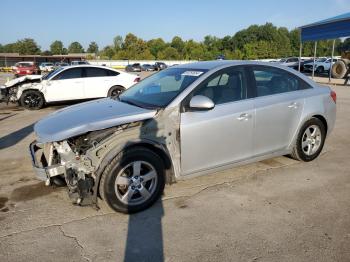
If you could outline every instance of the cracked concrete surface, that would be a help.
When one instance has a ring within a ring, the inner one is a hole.
[[[71,204],[64,188],[47,189],[43,184],[35,180],[27,153],[27,146],[34,136],[25,130],[16,133],[21,139],[10,135],[15,131],[21,130],[57,107],[50,107],[38,112],[18,111],[0,105],[0,113],[16,114],[0,122],[0,218],[0,261],[197,261],[350,261],[350,168],[349,160],[350,96],[348,88],[336,87],[338,98],[338,117],[335,130],[327,142],[324,154],[315,161],[308,163],[301,163],[285,157],[280,157],[206,176],[179,182],[171,186],[167,186],[162,200],[148,210],[131,216],[114,213],[100,200],[101,209],[97,211],[88,207],[78,207]],[[4,143],[3,136],[8,139]]]

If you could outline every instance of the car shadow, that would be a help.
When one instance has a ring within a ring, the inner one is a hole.
[[[33,132],[33,128],[34,124],[30,124],[30,125],[24,127],[7,135],[0,138],[0,150],[3,149],[10,147],[16,144],[25,138]]]
[[[160,200],[150,208],[140,213],[133,214],[129,216],[127,237],[124,258],[124,262],[135,261],[151,261],[153,262],[164,261],[163,246],[163,242],[162,219],[164,212],[163,205],[161,200]]]
[[[139,213],[129,215],[127,238],[126,243],[124,257],[124,262],[135,261],[146,261],[159,262],[164,261],[162,219],[164,215],[164,210],[161,198],[159,198],[157,202],[151,207]],[[148,140],[155,141],[160,144],[166,145],[166,138],[159,134],[159,131],[157,119],[153,119],[144,122],[140,128],[140,140],[143,141]],[[165,170],[169,170],[170,168],[169,164],[164,163]],[[164,177],[166,183],[166,173]]]

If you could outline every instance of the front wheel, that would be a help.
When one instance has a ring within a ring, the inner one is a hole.
[[[291,155],[294,159],[307,162],[313,160],[318,157],[324,145],[326,134],[326,130],[324,125],[322,121],[317,118],[311,118],[310,120],[306,121],[300,130],[295,144]]]
[[[21,94],[20,102],[21,106],[29,110],[36,110],[40,109],[44,106],[45,102],[44,96],[43,96],[41,92],[34,90],[27,90],[29,91],[24,91],[22,95]]]
[[[102,174],[100,186],[100,194],[102,198],[106,200],[107,204],[116,211],[126,213],[133,213],[144,210],[152,205],[161,195],[164,189],[165,183],[165,168],[162,159],[155,153],[147,148],[139,147],[135,147],[119,154],[118,156],[111,161]]]

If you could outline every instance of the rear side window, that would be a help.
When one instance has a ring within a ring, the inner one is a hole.
[[[206,96],[212,100],[216,104],[220,104],[242,100],[247,98],[247,84],[245,75],[245,71],[243,67],[230,67],[232,68],[227,68],[215,73],[202,83],[198,87],[194,92],[193,96],[197,95],[201,95]]]
[[[109,76],[115,76],[119,75],[119,73],[115,71],[109,70],[105,70],[107,71]]]
[[[253,69],[253,73],[255,78],[256,88],[256,94],[258,97],[263,96],[295,91],[310,88],[310,86],[298,77],[284,70],[276,68],[264,66],[261,67],[256,65]]]
[[[68,79],[81,78],[82,76],[82,68],[71,68],[73,69],[68,69],[62,72],[53,78],[55,80],[64,80]]]
[[[109,75],[108,71],[110,71],[110,70],[106,70],[101,68],[87,67],[85,68],[86,72],[86,77],[104,77],[109,76]]]

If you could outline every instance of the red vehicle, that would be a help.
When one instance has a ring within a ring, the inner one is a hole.
[[[16,77],[27,75],[41,74],[39,67],[33,62],[29,61],[29,62],[17,62],[13,68],[13,73],[15,74],[15,78]]]

